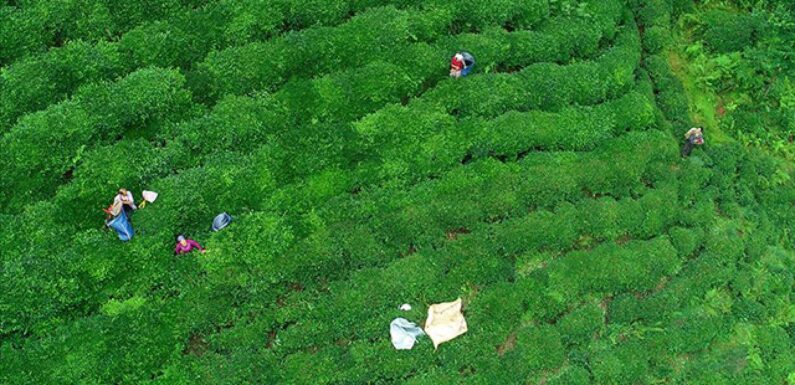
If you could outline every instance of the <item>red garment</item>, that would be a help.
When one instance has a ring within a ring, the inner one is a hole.
[[[175,254],[180,255],[178,254],[183,254],[191,252],[194,248],[202,251],[205,249],[195,241],[190,239],[186,239],[186,245],[183,246],[180,242],[177,242],[175,249]]]
[[[463,67],[464,69],[464,61],[462,60],[457,59],[455,55],[454,55],[451,61],[451,69],[457,71],[462,69]]]

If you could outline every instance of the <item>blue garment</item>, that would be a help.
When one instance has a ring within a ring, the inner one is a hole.
[[[475,65],[475,58],[468,52],[463,52],[462,55],[464,60],[465,68],[463,68],[461,72],[461,76],[465,76],[469,74],[474,67]]]
[[[121,210],[119,214],[115,217],[107,221],[106,220],[106,225],[116,231],[118,235],[120,240],[125,241],[129,241],[134,235],[134,231],[125,211],[126,210]]]

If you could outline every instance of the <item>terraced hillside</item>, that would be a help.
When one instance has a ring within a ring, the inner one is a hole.
[[[0,12],[0,384],[795,384],[795,330],[793,237],[795,190],[789,163],[723,136],[695,150],[689,159],[679,156],[683,134],[694,125],[691,104],[671,62],[671,34],[680,15],[694,8],[690,0],[484,0],[477,2],[358,0],[172,0],[118,3],[104,0],[5,1]],[[435,349],[426,337],[411,351],[395,351],[389,340],[389,322],[397,316],[423,322],[429,304],[463,298],[469,332]],[[136,237],[124,243],[103,226],[103,209],[119,187],[159,192],[158,200],[132,215]],[[472,75],[459,79],[448,78],[449,57],[461,48],[474,53],[478,61]],[[208,253],[173,256],[174,236],[183,233],[203,243]],[[226,210],[236,218],[227,229],[210,232],[211,218]]]

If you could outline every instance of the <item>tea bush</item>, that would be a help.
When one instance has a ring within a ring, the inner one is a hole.
[[[295,384],[464,384],[788,383],[795,371],[791,333],[793,186],[788,163],[730,140],[711,141],[683,160],[679,152],[683,132],[692,126],[691,102],[670,57],[684,13],[705,7],[687,0],[418,2],[400,1],[233,0],[127,3],[112,12],[108,2],[8,2],[0,8],[0,165],[0,383],[229,384],[254,383]],[[422,326],[429,304],[462,298],[469,332],[436,348],[423,336],[411,351],[397,351],[389,344],[389,321],[402,316]],[[102,211],[118,188],[158,191],[159,199],[131,215],[136,237],[124,243],[102,225]],[[459,50],[474,52],[478,64],[467,78],[447,79],[449,55]],[[201,242],[208,252],[172,255],[178,233]],[[219,233],[209,230],[213,216],[226,210],[235,220]],[[734,23],[718,23],[702,37],[713,43],[736,34],[714,35]]]

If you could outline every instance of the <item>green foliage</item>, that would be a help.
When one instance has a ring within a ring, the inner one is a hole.
[[[685,0],[577,1],[552,0],[463,2],[263,0],[128,2],[111,11],[108,1],[20,2],[0,7],[0,127],[0,383],[183,384],[430,384],[447,383],[506,384],[785,383],[793,378],[792,245],[794,191],[789,164],[723,138],[683,161],[677,147],[691,123],[688,95],[670,56],[681,36],[705,40],[692,55],[715,55],[720,74],[703,84],[722,84],[749,97],[770,86],[759,109],[742,103],[727,116],[759,135],[771,121],[785,127],[790,106],[787,66],[749,65],[781,61],[787,3],[737,4],[710,30],[679,36],[677,28],[703,22],[684,14],[714,6]],[[435,349],[425,336],[409,351],[397,351],[389,343],[389,321],[402,316],[422,326],[429,304],[462,298],[469,332]],[[137,235],[127,243],[102,228],[102,211],[118,188],[158,191],[160,198],[130,216]],[[449,55],[464,48],[477,56],[477,65],[467,78],[447,79]],[[176,234],[198,240],[208,251],[173,256]],[[739,52],[718,55],[712,45],[733,36],[750,43]],[[226,210],[235,220],[221,232],[210,232],[211,218]],[[733,29],[758,22],[751,34]]]
[[[12,6],[4,5],[0,8],[3,21],[0,31],[0,41],[4,42],[0,49],[0,64],[6,65],[16,59],[45,51],[48,47],[60,47],[68,40],[82,40],[94,42],[116,36],[147,20],[157,20],[181,11],[183,7],[178,0],[165,0],[152,3],[127,2],[121,5],[104,0],[92,0],[86,1],[69,0],[54,2],[33,2]]]
[[[84,151],[96,143],[100,143],[113,139],[126,132],[132,136],[149,137],[167,122],[183,119],[191,112],[191,95],[182,88],[185,79],[174,70],[144,69],[112,83],[100,83],[81,88],[72,100],[50,106],[45,110],[25,116],[5,135],[0,139],[0,151],[4,172],[0,179],[3,201],[0,207],[18,210],[23,202],[35,201],[52,195],[62,180],[68,180],[70,172],[81,159]]]
[[[548,326],[524,328],[517,333],[517,348],[514,353],[518,355],[526,367],[531,370],[550,369],[558,367],[564,362],[563,346],[561,342],[561,337],[555,328]]]
[[[560,321],[559,325],[562,337],[567,345],[587,345],[597,332],[603,328],[604,322],[604,311],[595,304],[589,304],[563,317]]]
[[[0,97],[5,101],[0,108],[0,126],[9,127],[21,114],[41,109],[54,101],[62,100],[81,84],[114,77],[121,72],[122,66],[121,58],[115,46],[107,43],[100,43],[94,46],[81,41],[74,41],[57,50],[53,50],[51,54],[31,57],[3,68],[2,77],[2,93]]]
[[[754,45],[755,41],[763,26],[763,22],[759,17],[741,13],[739,14],[732,12],[716,9],[707,12],[702,16],[703,30],[702,38],[707,46],[713,50],[721,53],[741,50],[748,46]]]
[[[699,229],[694,230],[677,227],[669,230],[669,235],[671,238],[672,243],[681,257],[689,257],[701,244],[704,232]]]

